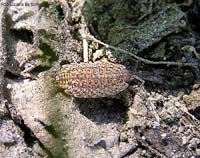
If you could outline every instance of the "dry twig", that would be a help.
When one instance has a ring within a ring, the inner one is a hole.
[[[175,66],[187,66],[195,68],[197,67],[197,64],[193,63],[187,63],[179,62],[163,61],[152,61],[138,56],[134,54],[120,48],[112,46],[101,41],[97,39],[93,36],[89,35],[86,35],[82,37],[88,40],[93,41],[94,41],[106,47],[107,48],[114,49],[112,50],[118,51],[131,56],[132,57],[146,64],[156,65],[160,65]]]

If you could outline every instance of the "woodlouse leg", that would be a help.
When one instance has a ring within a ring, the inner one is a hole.
[[[73,107],[74,99],[74,97],[71,97],[70,107]]]
[[[76,98],[71,96],[71,99],[70,104],[68,108],[69,109],[71,109],[71,113],[76,112],[74,111],[79,111],[78,108],[78,106],[76,102],[74,102],[75,99]]]

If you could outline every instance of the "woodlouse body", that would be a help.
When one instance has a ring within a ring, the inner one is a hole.
[[[115,64],[107,62],[97,62],[95,63],[76,63],[67,65],[59,70],[55,73],[55,81],[58,86],[64,89],[66,93],[72,96],[80,98],[93,98],[106,97],[110,96],[115,95],[126,89],[129,85],[131,74],[126,68],[125,66],[119,64]]]

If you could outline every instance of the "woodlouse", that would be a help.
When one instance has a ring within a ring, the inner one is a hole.
[[[94,63],[75,63],[67,65],[66,65],[55,73],[55,81],[58,86],[64,89],[66,93],[72,96],[79,98],[93,98],[106,97],[110,96],[115,95],[125,90],[129,85],[129,83],[131,79],[131,75],[130,71],[127,70],[125,66],[119,64],[115,64],[108,62],[98,62]]]

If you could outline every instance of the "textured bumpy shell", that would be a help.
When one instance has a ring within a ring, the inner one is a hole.
[[[129,71],[127,70],[125,66],[119,64],[115,64],[107,62],[97,62],[95,63],[78,63],[66,65],[58,71],[56,72],[55,77],[55,81],[58,86],[64,89],[66,93],[72,96],[79,98],[93,98],[106,97],[117,94],[122,91],[123,91],[127,88],[129,84],[129,80],[131,75]]]

